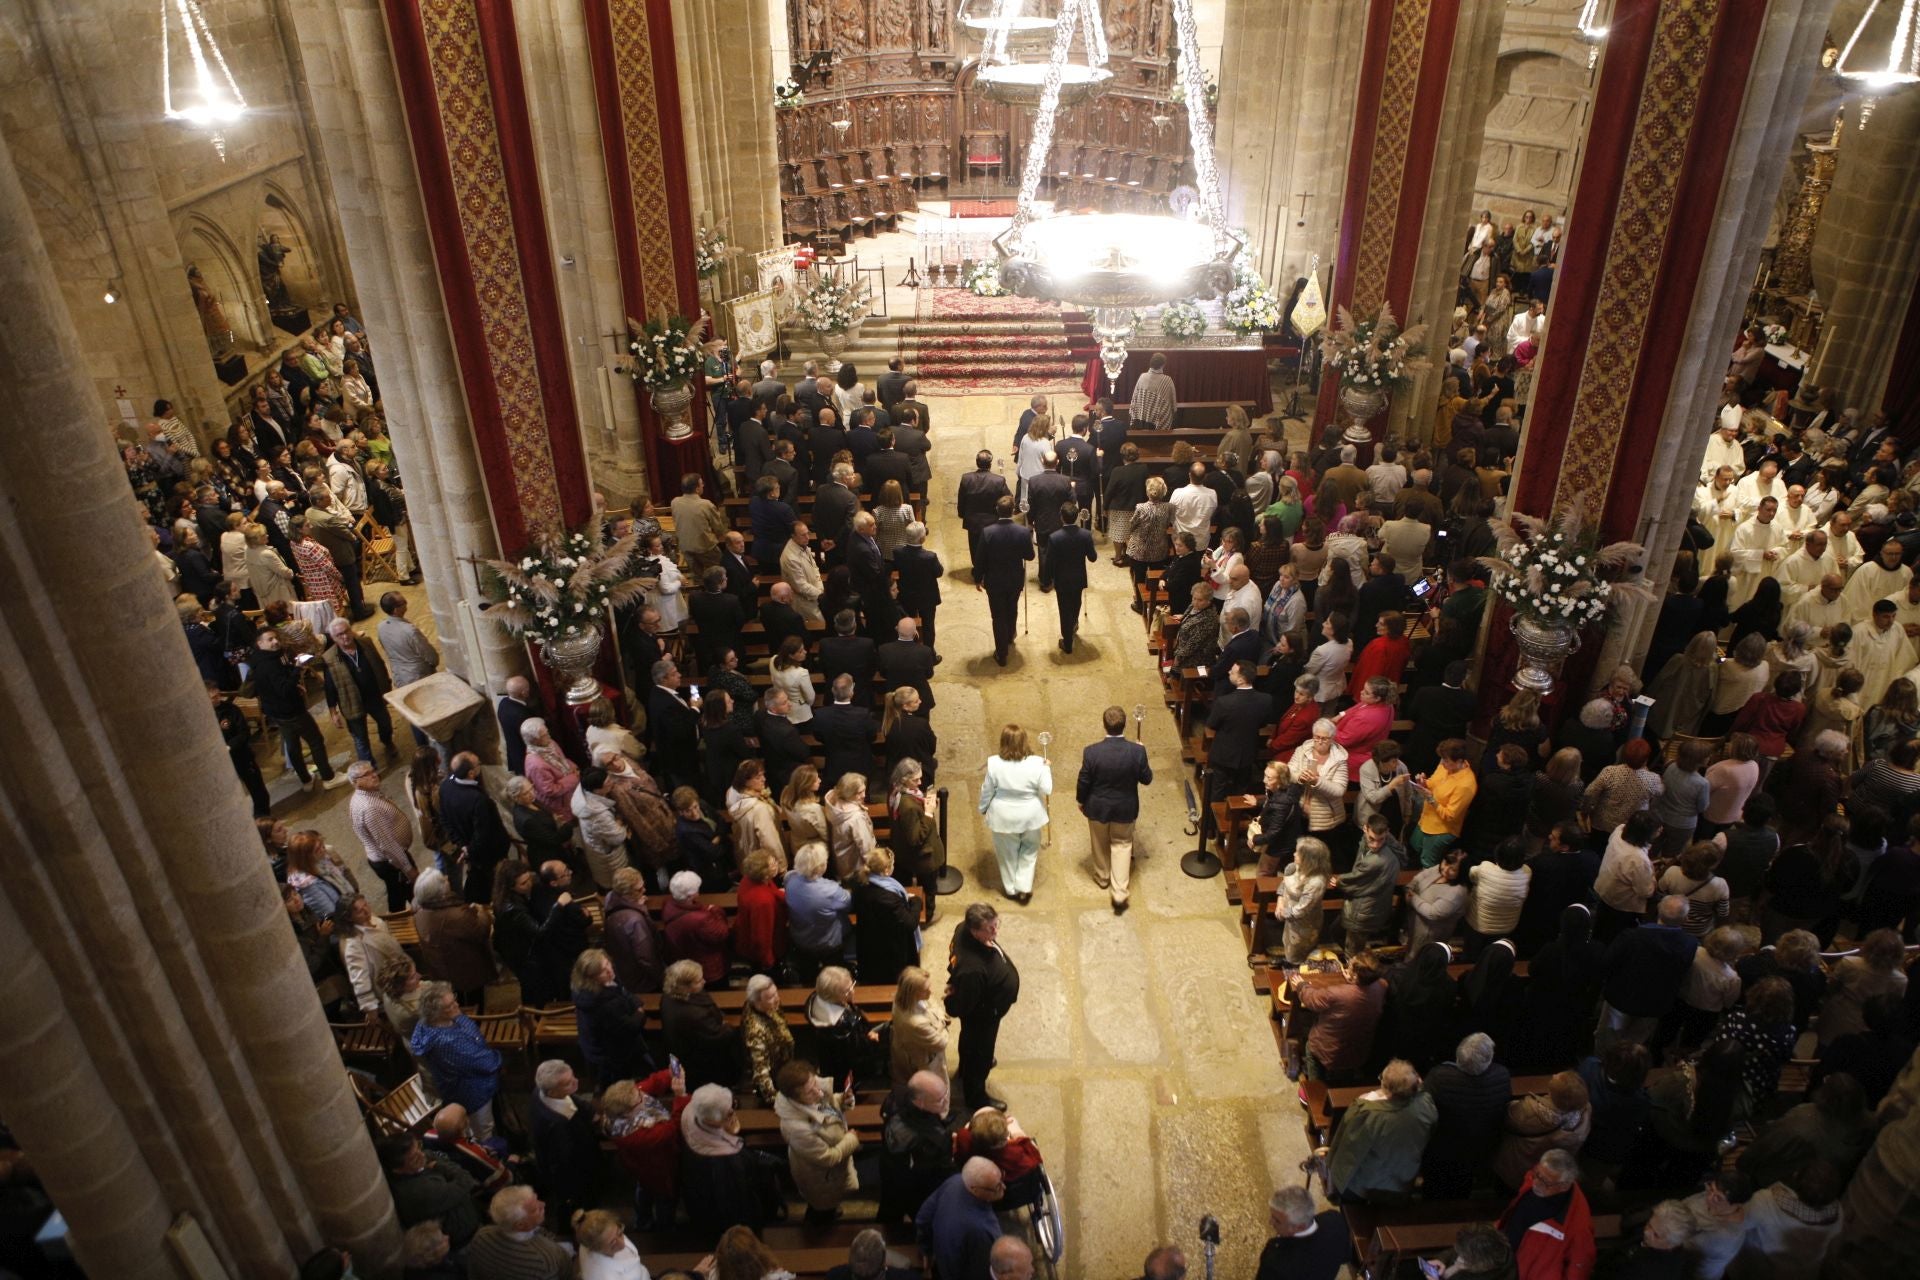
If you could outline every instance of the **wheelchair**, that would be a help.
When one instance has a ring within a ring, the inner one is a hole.
[[[1064,1258],[1065,1250],[1063,1218],[1059,1201],[1044,1164],[1009,1184],[997,1211],[1024,1221],[1027,1236],[1033,1252],[1037,1271],[1052,1280]]]

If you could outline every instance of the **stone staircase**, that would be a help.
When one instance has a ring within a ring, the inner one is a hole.
[[[905,358],[924,388],[934,393],[973,390],[1014,391],[1048,391],[1078,385],[1084,365],[1072,349],[1065,319],[1059,308],[1028,303],[1015,299],[982,299],[960,290],[938,290],[930,314],[900,324]]]

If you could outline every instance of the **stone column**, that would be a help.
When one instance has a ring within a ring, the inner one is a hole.
[[[282,30],[301,34],[288,45],[312,119],[318,153],[331,176],[341,233],[351,259],[364,319],[379,344],[383,403],[406,483],[414,540],[446,667],[477,686],[498,689],[505,677],[528,670],[525,648],[493,626],[467,627],[480,585],[470,559],[500,555],[442,293],[379,0],[342,0],[316,7],[275,0]],[[478,639],[477,652],[467,648],[470,633]]]
[[[774,34],[767,5],[749,0],[681,0],[673,31],[680,73],[682,128],[686,143],[689,190],[696,215],[727,226],[731,243],[749,253],[775,248],[783,241],[778,181],[779,163],[771,85],[787,76],[784,62],[776,66],[773,50]]]
[[[1254,261],[1283,299],[1317,255],[1323,289],[1331,279],[1367,9],[1348,0],[1303,0],[1279,5],[1266,0],[1226,0],[1226,26],[1234,35],[1221,49],[1221,83],[1231,86],[1219,104],[1216,151],[1231,224],[1247,229]]]
[[[1849,105],[1840,136],[1832,184],[1815,238],[1811,262],[1814,285],[1825,304],[1824,326],[1808,378],[1821,387],[1835,387],[1841,404],[1869,412],[1881,406],[1906,309],[1920,278],[1920,167],[1912,162],[1920,143],[1920,96],[1908,91],[1878,99],[1864,128],[1858,127],[1860,103]]]
[[[173,1276],[161,1235],[174,1212],[192,1213],[233,1275],[284,1277],[323,1240],[355,1252],[372,1275],[396,1266],[399,1240],[392,1204],[256,836],[119,465],[104,432],[75,431],[57,469],[44,467],[30,423],[86,422],[95,410],[79,347],[5,143],[0,139],[0,232],[15,249],[0,261],[11,321],[0,333],[0,367],[12,417],[0,432],[0,597],[0,731],[22,747],[0,758],[6,874],[1,880],[0,1082],[11,1101],[8,1119],[72,1226],[79,1259],[94,1275]]]
[[[1704,413],[1715,401],[1799,120],[1774,104],[1805,99],[1832,0],[1770,0],[1763,14],[1733,0],[1618,0],[1595,91],[1592,124],[1576,189],[1511,499],[1514,509],[1542,516],[1577,499],[1597,518],[1603,538],[1646,542],[1648,580],[1663,589],[1685,522],[1709,433]],[[1654,611],[1626,611],[1595,653],[1599,671],[1643,651]]]

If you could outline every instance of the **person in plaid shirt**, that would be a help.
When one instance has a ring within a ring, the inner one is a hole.
[[[304,518],[292,519],[294,567],[300,578],[302,591],[307,600],[328,602],[341,616],[346,616],[348,608],[347,597],[342,577],[329,552],[313,538]]]

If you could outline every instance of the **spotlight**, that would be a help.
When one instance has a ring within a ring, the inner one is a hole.
[[[103,302],[108,305],[116,304],[120,299],[120,291],[116,283],[109,283],[103,294]]]

